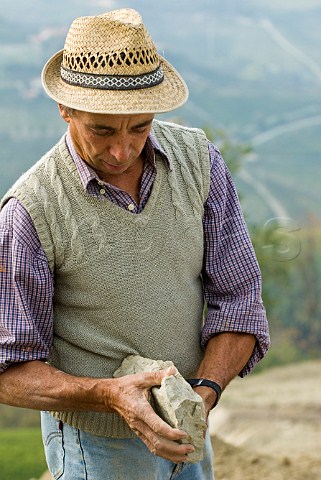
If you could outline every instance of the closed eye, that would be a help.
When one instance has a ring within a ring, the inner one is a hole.
[[[148,129],[147,127],[139,127],[141,128],[137,128],[133,129],[133,133],[137,134],[141,134],[145,133]]]
[[[115,132],[113,130],[105,129],[98,129],[90,128],[91,132],[95,135],[103,137],[112,136]]]

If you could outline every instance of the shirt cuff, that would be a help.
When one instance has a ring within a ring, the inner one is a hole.
[[[256,344],[251,356],[247,363],[239,374],[242,378],[252,371],[257,364],[266,354],[270,346],[270,339],[267,320],[263,306],[260,302],[256,312],[250,313],[239,307],[235,307],[234,312],[231,309],[231,305],[224,307],[224,305],[217,305],[209,309],[202,332],[201,341],[201,347],[205,350],[207,344],[210,339],[217,334],[229,332],[234,333],[247,333],[256,336]]]
[[[0,363],[0,376],[10,365],[10,363]]]

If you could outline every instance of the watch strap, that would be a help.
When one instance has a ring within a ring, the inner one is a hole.
[[[212,408],[214,408],[218,403],[220,399],[222,393],[222,389],[220,385],[213,381],[203,378],[199,378],[201,379],[188,379],[186,380],[192,387],[193,388],[201,386],[204,386],[212,388],[216,393],[217,395],[215,402]]]

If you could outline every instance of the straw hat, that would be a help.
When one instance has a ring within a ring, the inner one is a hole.
[[[168,61],[159,55],[151,38],[143,23],[140,14],[132,9],[119,9],[102,15],[81,17],[74,20],[67,35],[64,48],[49,59],[42,72],[42,83],[47,94],[57,102],[69,107],[84,111],[95,113],[126,114],[167,112],[181,106],[188,98],[188,89],[183,79]]]

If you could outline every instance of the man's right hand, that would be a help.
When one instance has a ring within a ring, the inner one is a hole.
[[[160,385],[163,378],[170,375],[175,374],[175,367],[170,369],[124,376],[110,381],[107,397],[107,405],[120,415],[128,424],[135,433],[145,444],[151,452],[158,456],[162,457],[175,463],[186,462],[188,461],[187,453],[191,453],[196,449],[190,444],[181,444],[177,442],[186,438],[187,436],[186,432],[171,427],[165,422],[155,413],[148,400],[150,396],[150,389],[156,385]]]

